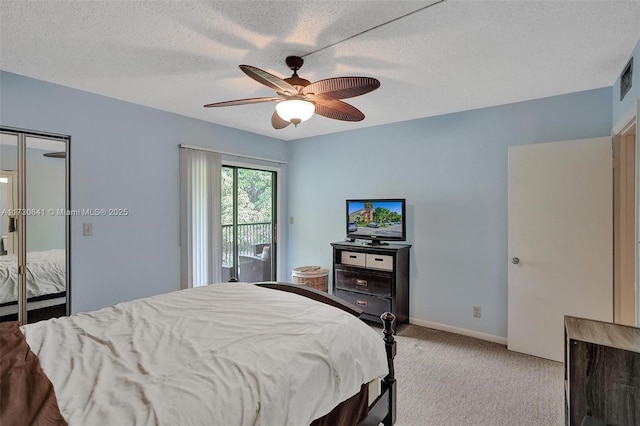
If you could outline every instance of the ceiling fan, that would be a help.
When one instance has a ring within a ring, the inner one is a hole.
[[[365,117],[363,113],[351,105],[340,100],[365,94],[378,88],[381,84],[377,79],[368,77],[341,77],[325,79],[313,83],[298,76],[297,72],[302,66],[305,60],[298,56],[290,56],[286,58],[286,65],[293,71],[293,75],[289,78],[282,79],[261,69],[248,65],[238,66],[245,74],[276,92],[278,96],[242,99],[208,104],[203,107],[218,107],[249,104],[276,101],[276,111],[272,114],[271,122],[274,129],[282,129],[291,124],[295,126],[308,119],[315,113],[328,118],[345,121],[361,121]]]

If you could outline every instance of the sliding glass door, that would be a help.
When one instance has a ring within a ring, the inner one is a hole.
[[[235,166],[223,165],[221,175],[221,211],[223,259],[222,264],[222,280],[227,281],[233,276],[242,282],[254,282],[274,280],[276,275],[275,266],[276,240],[276,172]]]

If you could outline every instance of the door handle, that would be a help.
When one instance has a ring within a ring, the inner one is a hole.
[[[512,259],[512,263],[516,265],[520,263],[520,261],[518,257],[513,257]]]

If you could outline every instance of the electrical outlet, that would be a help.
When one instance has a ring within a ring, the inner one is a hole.
[[[294,217],[292,216],[290,216],[289,220],[290,224],[292,224],[293,226],[294,222]]]
[[[479,306],[473,306],[473,317],[481,318],[481,307]]]
[[[93,224],[91,223],[83,223],[83,236],[92,236],[93,234]]]

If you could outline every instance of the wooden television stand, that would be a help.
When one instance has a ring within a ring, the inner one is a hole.
[[[380,316],[385,312],[392,312],[396,317],[397,323],[408,323],[409,317],[409,254],[411,245],[405,244],[396,244],[374,245],[359,241],[344,241],[332,243],[333,251],[333,294],[350,303],[358,306],[365,311],[360,318],[380,323]]]

